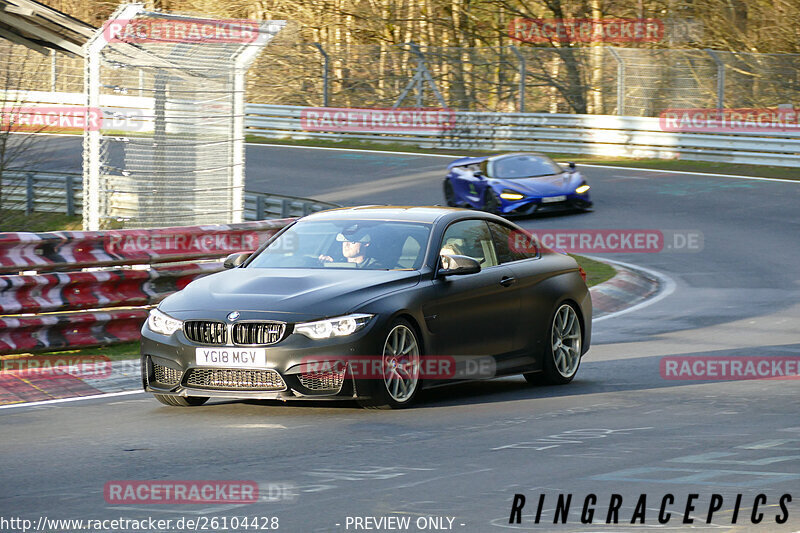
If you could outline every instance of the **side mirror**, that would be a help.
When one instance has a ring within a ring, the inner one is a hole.
[[[571,171],[575,171],[576,167],[576,165],[574,162],[570,161],[569,163],[568,161],[568,166],[570,170]]]
[[[471,257],[460,255],[441,255],[442,268],[439,272],[439,276],[464,275],[478,273],[481,269],[480,265],[477,260]]]
[[[234,253],[227,256],[223,263],[224,268],[229,269],[238,267],[246,261],[252,254],[251,252],[242,252],[238,253]]]

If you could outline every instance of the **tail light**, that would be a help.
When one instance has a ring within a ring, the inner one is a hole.
[[[584,269],[579,265],[579,273],[585,283],[587,279],[587,275]]]

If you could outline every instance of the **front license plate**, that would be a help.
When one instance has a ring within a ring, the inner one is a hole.
[[[566,199],[566,195],[558,195],[560,196],[544,197],[541,199],[542,203],[551,203],[565,201]]]
[[[196,365],[201,366],[222,367],[245,368],[266,368],[266,349],[260,348],[218,347],[220,348],[196,348]]]

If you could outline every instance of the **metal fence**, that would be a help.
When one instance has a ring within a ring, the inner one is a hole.
[[[77,215],[82,213],[83,201],[82,175],[77,173],[65,173],[18,171],[3,172],[0,183],[0,188],[3,192],[0,208],[22,210],[27,214],[43,212]],[[244,220],[254,221],[305,216],[313,212],[340,207],[338,204],[291,196],[245,191],[245,207]]]
[[[331,46],[309,43],[290,45],[270,44],[258,57],[247,74],[247,101],[266,104],[347,107],[446,107],[463,111],[537,112],[645,116],[656,116],[668,108],[755,108],[791,104],[800,100],[800,55],[727,52],[693,49],[649,49],[602,46],[553,48],[524,45],[490,48],[419,47],[412,44]],[[12,45],[0,44],[0,56],[5,57],[6,78],[25,81],[22,88],[41,91],[82,92],[82,62],[59,54],[46,57]],[[151,96],[147,76],[127,76],[124,90],[131,96]],[[122,85],[108,82],[110,92]]]
[[[796,102],[800,96],[800,55],[740,53],[684,49],[651,49],[608,47],[578,47],[554,48],[521,46],[467,48],[421,47],[413,45],[373,45],[324,47],[314,44],[270,46],[259,57],[248,78],[248,101],[256,103],[349,107],[435,106],[468,111],[535,112],[653,116],[668,108],[736,108],[769,107]]]
[[[85,45],[86,104],[90,110],[100,108],[104,95],[113,94],[131,95],[131,106],[139,98],[131,93],[144,93],[151,106],[143,111],[143,124],[152,123],[152,127],[120,139],[119,133],[102,121],[100,128],[86,128],[84,132],[84,228],[96,230],[122,224],[130,229],[180,224],[232,223],[243,220],[244,163],[243,140],[241,136],[246,72],[261,48],[283,28],[285,21],[258,22],[205,19],[146,10],[143,3],[122,5]],[[187,32],[166,33],[173,27],[207,29],[191,37]]]

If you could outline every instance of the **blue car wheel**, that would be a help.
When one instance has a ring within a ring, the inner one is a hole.
[[[444,180],[444,194],[446,202],[446,205],[450,207],[454,207],[458,206],[458,204],[452,184],[449,180]]]
[[[484,211],[495,214],[500,214],[500,208],[501,208],[499,200],[490,187],[486,187],[488,188],[484,191],[483,200],[483,207]]]

